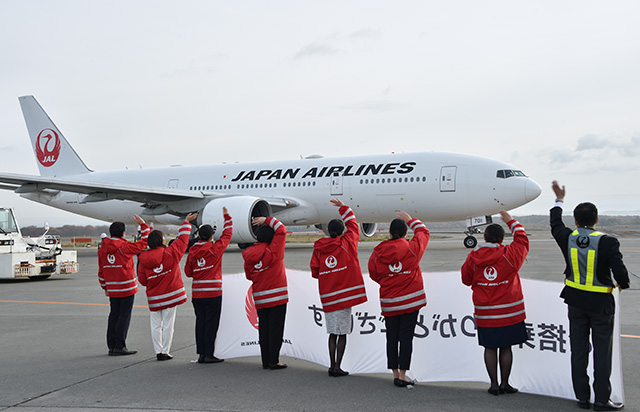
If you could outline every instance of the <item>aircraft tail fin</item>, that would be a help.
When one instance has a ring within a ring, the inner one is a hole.
[[[21,96],[19,99],[34,152],[41,176],[63,176],[87,173],[91,172],[78,155],[33,96]]]

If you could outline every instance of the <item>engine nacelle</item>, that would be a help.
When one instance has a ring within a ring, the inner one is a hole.
[[[198,224],[209,224],[215,229],[214,238],[216,240],[220,238],[223,228],[224,220],[222,208],[226,207],[233,220],[233,234],[231,242],[238,243],[254,243],[256,240],[255,232],[257,227],[252,226],[251,222],[253,218],[263,216],[267,217],[272,215],[272,211],[271,207],[267,201],[263,199],[251,196],[235,196],[231,197],[218,198],[211,201],[203,208],[198,217]]]
[[[376,234],[378,225],[376,224],[378,223],[361,223],[360,225],[360,229],[361,237],[365,237],[368,238]]]
[[[361,238],[368,238],[374,235],[377,231],[377,223],[359,223],[360,235]],[[314,227],[323,231],[326,237],[330,235],[325,224],[318,224]]]

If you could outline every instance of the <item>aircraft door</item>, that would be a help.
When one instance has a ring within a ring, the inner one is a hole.
[[[170,179],[168,182],[168,188],[175,189],[178,187],[179,179]]]
[[[440,185],[440,192],[455,192],[456,188],[456,176],[457,166],[445,166],[441,168]]]
[[[330,194],[333,195],[343,195],[343,176],[337,176],[333,175],[335,176],[331,176],[330,190]]]

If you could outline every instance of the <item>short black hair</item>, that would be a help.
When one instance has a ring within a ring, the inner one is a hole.
[[[110,236],[115,237],[122,237],[125,231],[125,224],[122,222],[116,221],[111,224],[109,229],[110,233]]]
[[[494,223],[489,225],[485,228],[484,236],[486,241],[490,243],[500,243],[504,240],[505,232],[504,228],[498,224]]]
[[[163,245],[163,232],[159,230],[154,230],[149,234],[147,242],[149,248],[152,249],[156,248]]]
[[[392,238],[393,239],[397,239],[402,238],[407,234],[408,227],[406,223],[403,219],[397,218],[391,222],[389,228],[389,232]]]
[[[330,237],[335,238],[343,234],[344,230],[344,224],[342,220],[338,219],[334,219],[329,222],[329,223],[327,227]]]
[[[206,241],[210,240],[214,233],[214,230],[212,226],[208,224],[205,224],[200,227],[198,231],[200,241]]]
[[[270,226],[266,225],[262,225],[260,226],[259,226],[256,233],[257,241],[261,243],[271,243],[272,240],[274,236],[274,231]]]
[[[576,222],[579,227],[589,227],[593,226],[597,223],[598,219],[598,211],[595,205],[589,202],[585,202],[577,205],[573,212],[574,218]]]

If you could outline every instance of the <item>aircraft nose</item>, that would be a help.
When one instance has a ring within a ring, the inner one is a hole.
[[[529,178],[528,178],[526,183],[525,186],[525,197],[527,201],[528,202],[529,202],[535,199],[542,193],[542,189],[540,185],[535,181]]]

